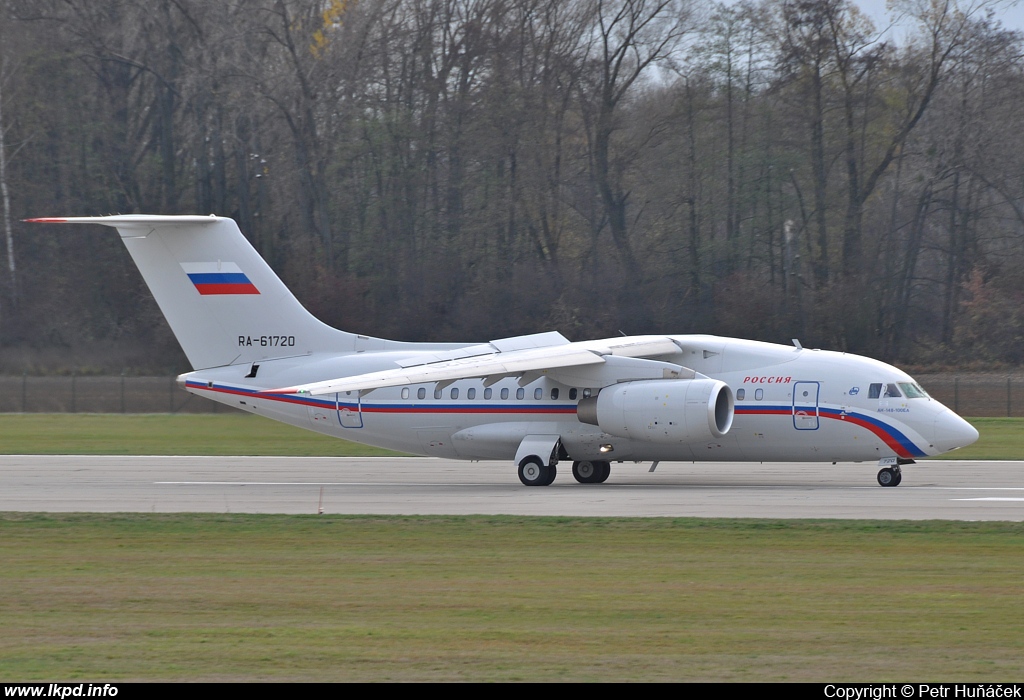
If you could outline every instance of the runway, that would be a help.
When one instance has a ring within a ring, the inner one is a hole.
[[[367,514],[493,514],[571,516],[920,519],[1024,521],[1024,461],[934,461],[905,467],[903,483],[894,489],[877,487],[875,464],[821,464],[661,463],[653,474],[647,464],[614,464],[607,484],[581,486],[572,477],[569,463],[560,463],[558,477],[552,487],[522,487],[511,464],[504,462],[465,462],[423,458],[24,456],[0,456],[0,511],[45,512],[197,512],[316,514],[321,507],[324,513]]]

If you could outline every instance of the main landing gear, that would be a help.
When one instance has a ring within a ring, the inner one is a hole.
[[[560,436],[556,434],[525,435],[519,446],[516,456],[520,481],[527,486],[548,486],[555,480],[557,472],[556,465],[559,459],[569,458],[562,445]],[[585,484],[604,483],[610,475],[610,462],[601,460],[573,461],[572,472],[577,482]]]
[[[535,455],[529,455],[521,460],[518,470],[519,477],[522,483],[527,486],[547,486],[553,482],[557,474],[556,464],[545,464],[541,458]],[[596,461],[574,461],[572,468],[573,477],[580,483],[585,484],[603,483],[609,478],[611,466],[609,461],[594,460]]]
[[[553,482],[557,473],[556,465],[560,455],[565,452],[561,447],[560,435],[555,434],[526,435],[520,444],[515,458],[518,465],[518,474],[522,483],[527,486],[547,486]]]
[[[893,487],[897,486],[901,483],[902,477],[901,471],[899,465],[887,467],[880,470],[877,475],[877,480],[880,486],[887,487]]]
[[[573,477],[580,483],[586,484],[601,483],[605,482],[610,474],[610,462],[597,460],[599,461],[574,461],[572,469]]]
[[[532,455],[525,458],[520,462],[518,472],[519,477],[522,483],[527,486],[548,486],[553,482],[557,474],[557,470],[555,464],[545,464],[537,455]]]

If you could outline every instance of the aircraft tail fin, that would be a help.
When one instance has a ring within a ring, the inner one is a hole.
[[[246,239],[232,219],[213,216],[119,215],[115,216],[32,219],[28,221],[47,223],[89,223],[115,227],[195,370],[323,351],[343,352],[355,350],[358,342],[372,340],[331,328],[311,315],[299,302]]]

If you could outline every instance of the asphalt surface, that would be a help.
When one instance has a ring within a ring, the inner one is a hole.
[[[820,464],[662,463],[650,474],[650,464],[613,464],[610,480],[602,485],[580,485],[572,477],[569,463],[561,462],[557,480],[549,487],[523,487],[509,462],[464,462],[425,458],[192,457],[57,456],[0,456],[0,511],[55,512],[143,512],[318,513],[377,514],[513,514],[524,515],[993,520],[1024,521],[1024,461],[935,461],[904,467],[902,485],[884,489],[875,483],[875,464]]]

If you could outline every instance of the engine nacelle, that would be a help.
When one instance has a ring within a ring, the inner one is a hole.
[[[687,380],[662,380],[625,382],[602,389],[598,396],[584,399],[578,404],[578,420],[597,426],[610,435],[644,441],[663,443],[691,443],[722,437],[731,429],[734,413],[734,399],[730,388],[724,382],[706,378]]]

